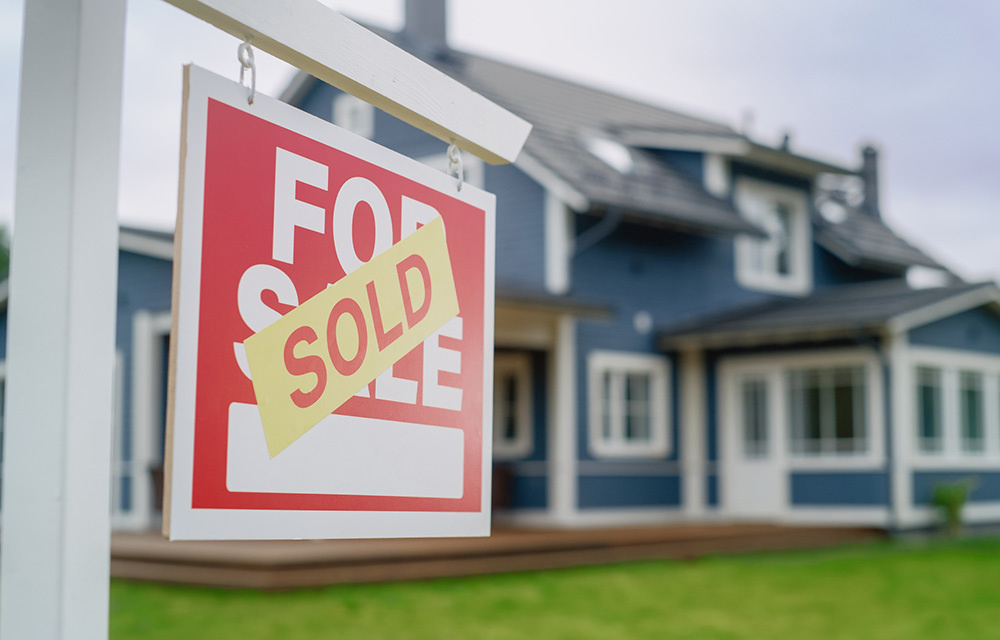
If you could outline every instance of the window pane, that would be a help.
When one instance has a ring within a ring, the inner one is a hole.
[[[775,244],[775,263],[774,267],[776,272],[781,275],[789,275],[791,272],[791,244],[790,240],[791,222],[791,211],[787,204],[783,203],[777,203],[775,207],[775,215],[777,223],[776,228],[776,232],[773,240]]]
[[[768,452],[767,395],[766,381],[762,380],[746,380],[743,385],[743,433],[744,455],[749,458],[765,457]]]
[[[632,441],[647,441],[651,438],[650,425],[650,379],[647,374],[637,373],[630,373],[625,376],[625,439]]]
[[[917,371],[917,408],[918,416],[917,420],[919,447],[922,452],[940,452],[942,448],[942,426],[941,373],[939,369],[927,367],[919,367]]]
[[[975,372],[964,371],[960,373],[961,432],[962,450],[966,452],[982,452],[984,447],[982,375]]]
[[[804,451],[814,453],[819,452],[822,448],[822,398],[819,371],[808,371],[803,374],[804,439]]]

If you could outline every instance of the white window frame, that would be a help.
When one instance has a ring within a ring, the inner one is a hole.
[[[778,274],[776,264],[771,268],[760,268],[754,264],[754,256],[762,252],[764,261],[775,260],[781,241],[774,236],[763,238],[746,235],[736,236],[734,243],[736,278],[738,283],[745,288],[783,294],[805,296],[812,290],[812,249],[808,194],[805,190],[749,178],[741,177],[734,184],[734,199],[737,209],[746,219],[772,234],[776,232],[769,210],[776,204],[786,205],[789,212],[788,248],[790,261],[788,274]]]
[[[785,427],[771,431],[781,434],[782,441],[774,441],[771,448],[777,459],[786,460],[790,471],[879,469],[885,466],[885,425],[883,377],[879,358],[873,351],[866,349],[840,349],[826,351],[811,351],[794,354],[733,356],[723,359],[720,365],[720,403],[728,399],[738,404],[731,407],[720,407],[719,415],[741,419],[743,409],[740,391],[742,382],[749,378],[768,379],[771,385],[768,391],[775,394],[774,406],[780,409],[780,416],[773,416],[771,420],[782,420]],[[789,414],[790,391],[787,373],[792,370],[811,369],[828,370],[861,366],[864,370],[866,401],[865,409],[867,449],[863,452],[827,452],[811,453],[795,452],[792,446],[792,427]]]
[[[374,106],[348,93],[339,93],[332,98],[331,111],[331,122],[337,126],[368,139],[373,139],[375,128],[375,119]]]
[[[493,458],[499,460],[513,460],[525,458],[533,453],[534,443],[533,405],[533,391],[531,359],[529,353],[520,352],[516,353],[496,353],[494,357],[494,405]],[[514,439],[504,438],[502,427],[505,418],[506,404],[497,396],[501,391],[498,385],[508,376],[512,376],[516,385],[516,405],[514,413]]]
[[[667,456],[672,448],[670,424],[671,392],[671,380],[669,360],[663,356],[613,351],[592,351],[588,357],[589,428],[589,450],[595,457],[632,458],[655,458]],[[625,375],[635,373],[648,375],[650,379],[650,438],[646,441],[630,441],[624,437],[624,393],[612,389],[610,413],[612,419],[610,436],[605,438],[602,417],[604,413],[602,386],[603,376],[606,372],[611,373],[614,380],[624,380]]]
[[[913,443],[914,467],[920,469],[943,469],[984,468],[1000,466],[1000,356],[959,351],[934,347],[911,347],[909,351],[909,383],[906,390],[911,395],[910,404],[914,412],[911,424]],[[923,451],[919,445],[919,414],[917,388],[917,370],[922,367],[939,369],[941,378],[941,431],[942,447],[936,451]],[[981,374],[982,418],[984,432],[984,445],[982,450],[966,450],[962,441],[961,376],[964,371]]]

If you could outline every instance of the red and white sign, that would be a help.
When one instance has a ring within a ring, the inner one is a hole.
[[[494,196],[389,150],[259,93],[249,106],[245,87],[193,66],[186,67],[181,202],[175,262],[167,491],[164,529],[171,539],[232,539],[463,536],[489,535],[494,277]],[[257,406],[264,389],[281,402]]]

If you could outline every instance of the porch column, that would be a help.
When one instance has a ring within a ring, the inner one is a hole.
[[[571,524],[577,512],[577,426],[576,321],[571,315],[561,315],[555,320],[553,347],[549,355],[549,367],[550,375],[548,383],[549,399],[548,433],[549,447],[548,503],[551,520],[556,524]]]
[[[893,332],[885,338],[884,346],[889,372],[888,408],[891,421],[887,426],[890,436],[887,440],[886,458],[889,465],[891,496],[890,522],[893,527],[902,528],[916,524],[917,515],[912,502],[912,457],[914,449],[913,428],[915,424],[912,399],[913,379],[906,332]]]
[[[680,355],[680,456],[682,475],[682,502],[683,512],[688,518],[695,519],[704,515],[706,500],[706,479],[705,472],[707,423],[706,422],[706,399],[704,354],[700,349],[683,350]]]

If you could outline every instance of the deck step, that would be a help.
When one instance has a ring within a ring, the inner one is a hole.
[[[864,528],[792,527],[765,525],[717,525],[578,530],[534,530],[500,529],[488,538],[392,540],[179,542],[168,542],[155,533],[117,533],[112,536],[111,576],[131,580],[235,588],[286,589],[348,583],[371,583],[551,569],[660,558],[671,559],[696,558],[707,554],[816,548],[885,539],[884,531]]]

